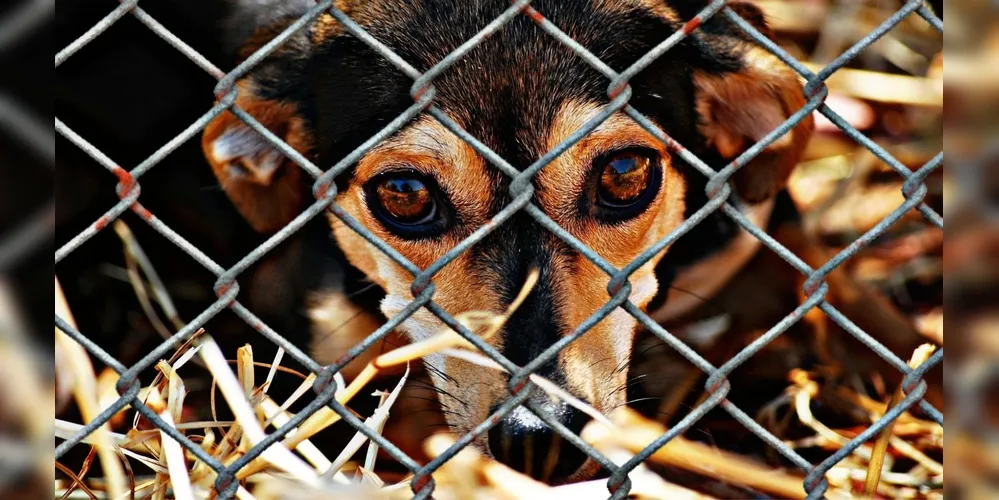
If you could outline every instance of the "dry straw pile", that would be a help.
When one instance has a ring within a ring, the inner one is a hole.
[[[311,388],[316,375],[303,376],[300,388],[285,401],[275,401],[267,392],[275,377],[297,374],[281,365],[282,353],[265,363],[255,360],[251,344],[239,349],[234,360],[226,358],[216,342],[202,330],[156,367],[156,377],[138,395],[156,413],[222,463],[231,464],[266,436],[267,429],[283,427],[293,416],[288,409]],[[85,462],[75,465],[55,463],[63,477],[55,481],[56,498],[174,498],[180,500],[215,497],[215,473],[165,433],[137,415],[128,424],[125,410],[84,442],[92,448]],[[309,440],[341,419],[334,411],[324,408],[239,471],[237,498],[267,500],[290,499],[388,499],[411,497],[409,477],[390,481],[379,476],[378,447],[358,431],[342,450],[322,450]],[[906,413],[873,444],[864,447],[830,473],[828,498],[852,498],[859,482],[868,481],[863,490],[894,496],[929,496],[919,489],[930,480],[942,481],[943,466],[921,450],[942,450],[943,427]],[[436,499],[606,498],[606,480],[551,487],[517,472],[467,447],[434,474]],[[680,436],[651,456],[649,465],[683,469],[723,483],[742,486],[777,498],[804,498],[803,476]],[[449,329],[425,340],[395,349],[376,357],[349,383],[337,374],[335,398],[345,404],[353,400],[384,369],[405,364],[406,372],[391,392],[376,392],[378,407],[363,423],[376,432],[382,432],[409,373],[408,363],[433,352],[458,357],[490,369],[502,369]],[[561,399],[593,417],[581,437],[614,461],[622,464],[667,430],[626,407],[605,416],[537,375],[530,379],[552,397]],[[62,380],[72,380],[72,393],[85,422],[56,421],[56,437],[70,437],[87,421],[117,398],[115,374],[109,370],[96,373],[86,352],[57,330],[57,346],[62,360],[57,373]],[[815,430],[807,445],[835,450],[859,430],[834,430],[813,417],[809,405],[820,389],[805,371],[792,372],[787,392],[800,422]],[[197,362],[211,375],[212,421],[185,421],[185,403],[189,390],[180,370]],[[633,499],[708,499],[712,496],[668,482],[643,464],[631,474]],[[532,274],[509,310],[503,316],[468,311],[457,318],[470,329],[486,337],[495,334],[533,286],[537,274]],[[148,278],[134,283],[141,295],[160,302],[161,310],[172,311],[168,295],[155,288],[155,271],[141,258],[136,261]],[[841,397],[849,399],[874,421],[902,398],[899,391],[887,406],[841,387]],[[438,434],[424,442],[428,456],[437,457],[455,441],[450,435]],[[891,472],[896,455],[917,463],[908,473]],[[118,228],[132,257],[142,250],[123,226]],[[914,367],[926,359],[934,347],[927,345],[913,356]],[[72,313],[58,294],[57,314],[72,321]],[[233,421],[218,420],[218,405],[223,405]],[[104,477],[90,475],[95,457]],[[255,377],[256,367],[268,370],[263,381]],[[113,432],[111,427],[128,429],[125,433]]]

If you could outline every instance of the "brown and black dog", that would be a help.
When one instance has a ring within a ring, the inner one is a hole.
[[[617,113],[539,172],[534,179],[535,203],[554,221],[619,269],[671,232],[706,202],[706,178],[623,113]],[[337,180],[337,205],[421,269],[426,268],[510,203],[509,179],[430,115],[421,115],[371,150]],[[580,128],[607,104],[607,79],[526,16],[518,16],[437,77],[435,106],[515,167],[524,169]],[[337,162],[412,105],[411,79],[325,14],[282,46],[240,83],[237,105],[322,167]],[[709,165],[719,169],[805,105],[799,76],[717,15],[631,80],[633,106]],[[434,278],[436,303],[453,314],[471,310],[503,312],[533,269],[540,271],[537,286],[491,344],[520,367],[575,329],[609,299],[607,274],[522,212],[443,268]],[[710,297],[754,255],[759,243],[718,212],[632,274],[630,300],[661,322],[685,313],[697,304],[686,297]],[[205,128],[204,151],[226,193],[256,230],[269,234],[303,211],[311,195],[303,172],[227,111]],[[615,70],[622,71],[683,26],[706,4],[695,0],[537,0],[532,7]],[[433,66],[511,5],[507,0],[373,0],[342,3],[341,8],[370,34],[422,72]],[[624,404],[626,371],[616,369],[629,361],[638,322],[619,308],[538,371],[601,411]],[[590,478],[599,467],[570,445],[560,446],[552,431],[527,409],[518,408],[476,443],[501,461],[535,476],[558,482]],[[446,413],[449,427],[458,434],[473,428],[509,396],[505,375],[455,359],[432,355],[426,362],[441,396],[463,410]],[[733,202],[758,225],[766,228],[774,202],[813,131],[808,117],[733,177]],[[384,292],[379,310],[390,318],[411,302],[411,275],[340,221],[331,217],[332,234],[349,263]],[[230,33],[245,57],[314,6],[314,1],[238,1]],[[423,339],[443,326],[430,312],[421,309],[399,327],[411,339]],[[537,401],[570,429],[579,432],[586,420],[579,411],[538,394]],[[768,28],[758,8],[735,2],[730,5],[765,34]],[[671,286],[688,292],[673,296]]]

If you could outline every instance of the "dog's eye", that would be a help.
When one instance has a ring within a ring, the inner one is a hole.
[[[610,207],[618,207],[630,205],[637,201],[646,190],[651,176],[650,158],[635,153],[627,152],[618,154],[610,158],[600,173],[598,195],[601,202]]]
[[[400,224],[418,224],[432,216],[435,210],[435,203],[430,191],[421,180],[409,178],[388,178],[377,185],[376,192],[380,203],[387,214]]]
[[[657,155],[643,151],[629,151],[615,153],[601,158],[595,163],[596,183],[596,201],[598,216],[611,222],[622,220],[637,215],[652,201],[660,183]]]
[[[376,177],[366,185],[366,190],[369,207],[374,215],[390,230],[404,237],[413,238],[429,237],[441,233],[446,227],[448,217],[443,194],[434,182],[415,172],[395,172]]]

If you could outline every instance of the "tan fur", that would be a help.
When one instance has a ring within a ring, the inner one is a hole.
[[[318,44],[331,37],[337,36],[346,33],[346,29],[329,13],[322,13],[316,20],[311,29],[311,39],[314,43]],[[375,3],[371,0],[365,2],[361,0],[334,0],[334,6],[349,16],[356,22],[361,21],[364,16],[363,10],[358,8],[365,3]]]
[[[319,16],[311,29],[310,37],[313,42],[317,44],[327,39],[341,34],[345,31],[342,25],[329,13],[324,13]]]
[[[350,188],[338,197],[338,202],[350,214],[421,269],[426,268],[461,241],[467,234],[487,221],[489,200],[484,198],[490,190],[483,175],[484,164],[466,145],[434,120],[427,118],[417,122],[393,138],[381,144],[360,161]],[[399,238],[385,229],[368,210],[361,185],[377,174],[402,165],[427,173],[438,172],[437,177],[452,197],[453,202],[469,222],[466,226],[435,241],[410,241]],[[363,271],[386,291],[387,297],[382,306],[382,312],[390,318],[399,313],[413,298],[410,291],[412,276],[338,220],[333,221],[334,234],[351,263]],[[487,284],[475,282],[468,268],[468,257],[463,254],[442,269],[434,278],[436,289],[434,301],[452,314],[475,310],[499,312],[503,309],[498,298]],[[472,366],[458,360],[436,357],[427,361],[430,365],[460,380],[474,380],[480,384],[466,384],[456,387],[437,376],[435,382],[459,399],[454,402],[444,395],[442,403],[449,406],[462,405],[460,413],[470,418],[484,417],[493,398],[485,396],[488,389],[505,387],[499,373]],[[421,309],[403,324],[403,328],[411,337],[422,338],[439,331],[444,325],[427,310]],[[464,405],[476,405],[465,410]]]
[[[466,144],[431,118],[423,118],[375,148],[360,161],[350,187],[338,196],[337,202],[352,216],[421,269],[425,269],[465,238],[469,233],[487,222],[490,190],[483,160]],[[361,185],[376,175],[401,165],[429,174],[434,172],[467,224],[435,241],[411,241],[400,238],[386,230],[368,210]],[[335,218],[331,217],[334,235],[351,263],[383,288],[388,293],[380,308],[389,319],[399,313],[413,298],[410,290],[413,277],[407,271]],[[474,366],[462,361],[438,356],[428,360],[428,364],[459,380],[476,381],[456,387],[439,377],[434,378],[435,382],[455,396],[458,402],[442,395],[442,403],[449,406],[462,405],[460,412],[468,421],[450,423],[468,429],[476,418],[482,418],[505,386],[500,373]],[[476,282],[470,270],[467,254],[463,254],[442,269],[434,278],[436,289],[433,301],[452,314],[473,311],[502,312],[503,306],[489,284]],[[419,309],[402,327],[412,338],[422,338],[437,332],[445,325],[426,309]],[[497,337],[491,341],[499,349],[501,339]]]
[[[539,173],[538,178],[541,188],[537,194],[543,209],[559,224],[617,268],[623,268],[641,253],[672,231],[683,220],[685,185],[683,179],[670,164],[670,156],[664,145],[624,114],[615,114]],[[637,145],[658,151],[662,160],[663,182],[658,196],[645,213],[623,224],[611,227],[588,220],[582,222],[574,212],[579,193],[584,191],[585,173],[596,157],[608,151]],[[625,382],[626,370],[614,370],[626,362],[637,321],[619,308],[570,346],[560,357],[571,386],[604,411],[624,402],[625,392],[614,390]],[[607,289],[610,277],[582,255],[573,266],[576,272],[558,271],[553,281],[558,296],[572,298],[561,313],[570,325],[579,325],[610,299]],[[599,112],[602,107],[594,103],[566,102],[558,113],[549,136],[547,147],[553,148]],[[653,269],[665,251],[633,273],[631,301],[642,308],[655,295],[656,285]],[[566,267],[553,265],[557,271]]]
[[[405,255],[411,262],[422,269],[428,267],[446,252],[458,244],[470,233],[488,221],[489,199],[484,198],[490,191],[489,181],[483,174],[484,164],[471,148],[431,118],[423,118],[396,136],[382,143],[362,158],[349,187],[336,199],[341,206],[382,239]],[[456,232],[448,234],[436,241],[411,241],[400,238],[385,229],[368,210],[362,186],[377,174],[400,168],[412,169],[426,174],[437,173],[442,186],[451,196],[450,200],[462,214],[467,223]],[[390,293],[402,293],[400,286],[389,289],[393,280],[411,281],[412,277],[404,269],[393,262],[389,263],[383,254],[343,225],[338,219],[331,218],[338,241],[343,240],[350,249],[363,249],[363,251],[347,251],[352,263]],[[460,261],[454,261],[444,271],[461,267]],[[378,263],[371,260],[371,255],[387,261]]]

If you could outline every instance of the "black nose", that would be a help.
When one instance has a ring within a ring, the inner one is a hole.
[[[496,459],[514,469],[541,481],[557,483],[567,479],[583,465],[588,456],[554,431],[532,412],[524,407],[518,407],[488,432],[488,442],[489,450]],[[561,403],[550,405],[543,405],[545,410],[577,436],[589,419],[585,414],[568,405]]]

